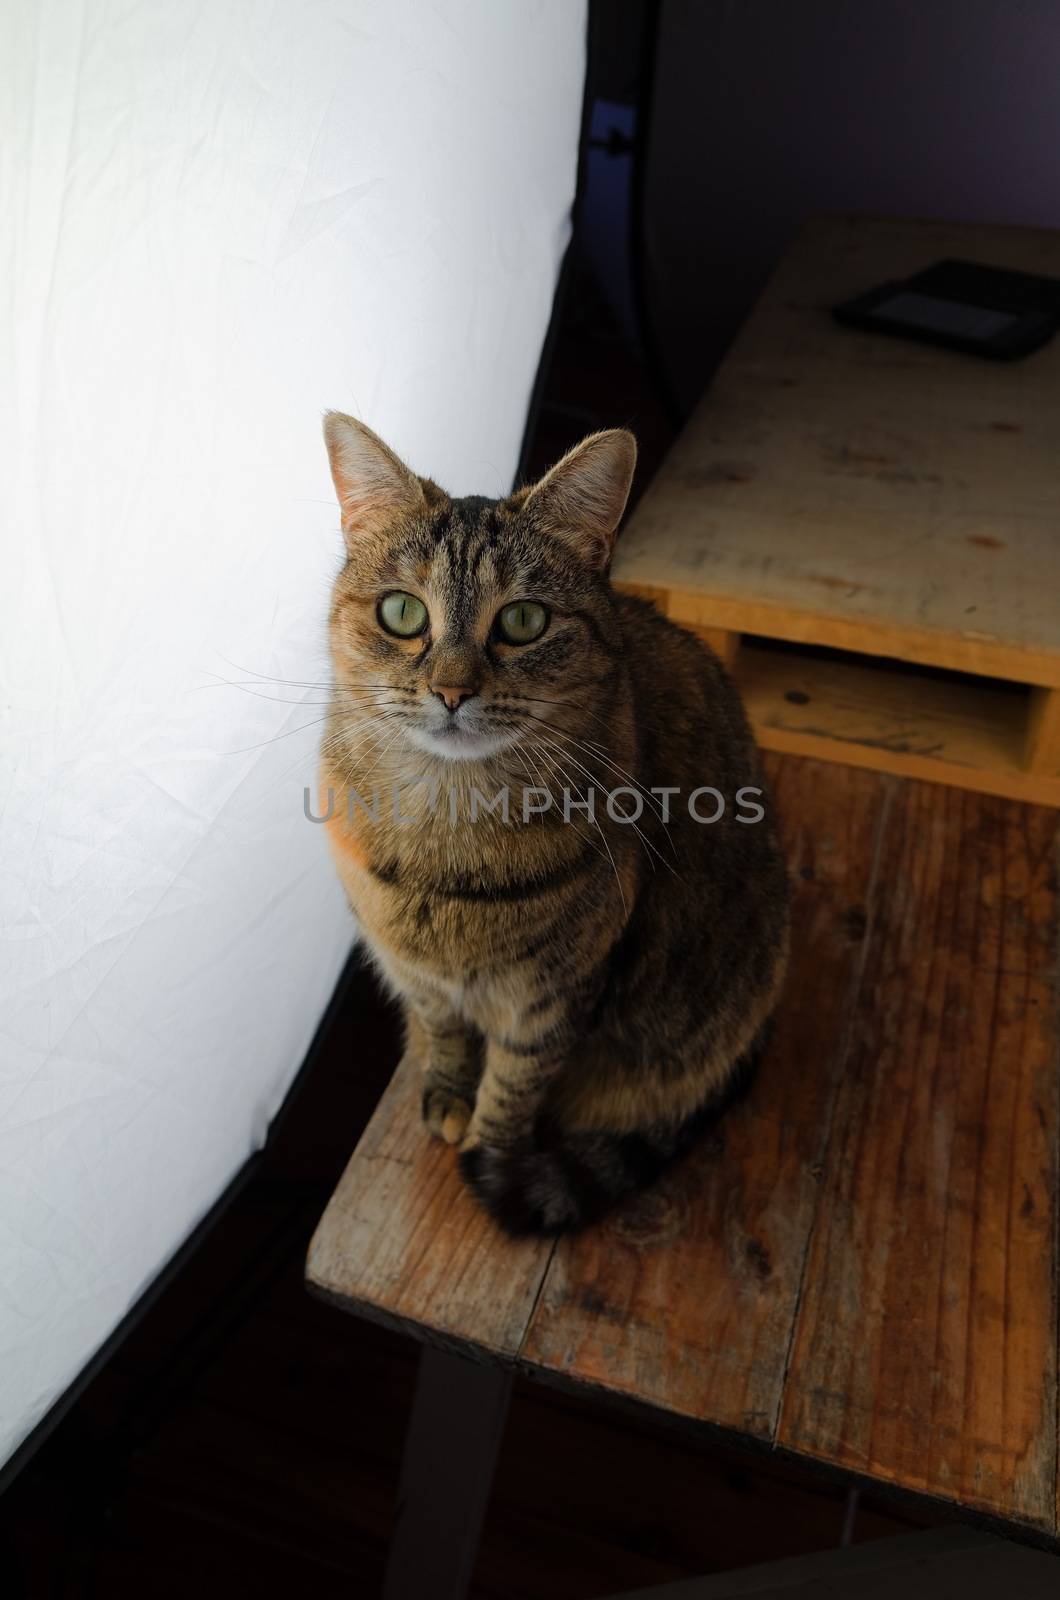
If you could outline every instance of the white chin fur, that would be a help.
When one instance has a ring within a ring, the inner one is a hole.
[[[514,742],[512,734],[479,734],[461,731],[444,735],[438,735],[413,726],[404,728],[405,735],[416,747],[438,758],[453,761],[480,760],[496,754]]]

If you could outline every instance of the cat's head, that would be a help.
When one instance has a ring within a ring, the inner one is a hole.
[[[619,643],[607,569],[637,458],[635,440],[625,429],[589,436],[535,484],[497,502],[479,497],[451,498],[428,479],[417,477],[368,427],[334,411],[326,417],[324,431],[346,540],[347,560],[336,585],[331,615],[331,644],[337,687],[354,722],[372,716],[418,751],[450,760],[482,760],[557,722],[567,727],[579,710],[593,705],[615,668]]]

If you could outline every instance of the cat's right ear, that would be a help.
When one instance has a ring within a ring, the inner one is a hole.
[[[348,544],[379,530],[400,517],[422,509],[426,502],[420,481],[373,431],[355,419],[334,410],[325,415],[324,434],[335,488],[341,512],[342,528]]]

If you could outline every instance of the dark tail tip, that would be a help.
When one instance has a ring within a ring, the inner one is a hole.
[[[512,1236],[541,1235],[553,1236],[575,1230],[602,1217],[622,1195],[653,1182],[669,1163],[674,1151],[674,1133],[651,1138],[637,1134],[623,1136],[604,1133],[559,1134],[547,1129],[534,1144],[508,1149],[478,1147],[462,1153],[460,1160],[461,1171],[473,1192],[503,1229]]]
[[[460,1157],[460,1169],[471,1190],[501,1227],[513,1237],[557,1234],[578,1226],[584,1220],[559,1181],[557,1153],[527,1146],[508,1149],[480,1146],[463,1152]]]
[[[554,1236],[575,1230],[599,1219],[625,1194],[652,1185],[673,1161],[686,1153],[733,1102],[746,1094],[765,1044],[764,1033],[735,1065],[725,1085],[682,1123],[621,1135],[604,1132],[568,1133],[542,1118],[532,1142],[509,1148],[479,1146],[463,1152],[459,1159],[462,1175],[477,1198],[506,1232],[515,1237],[534,1235]]]
[[[594,1147],[590,1153],[580,1147],[586,1136],[543,1142],[540,1133],[534,1143],[507,1149],[480,1147],[464,1152],[460,1159],[462,1173],[475,1195],[504,1230],[513,1236],[540,1235],[552,1236],[572,1231],[601,1216],[630,1184],[618,1181],[612,1152],[620,1141],[606,1135],[589,1135]]]

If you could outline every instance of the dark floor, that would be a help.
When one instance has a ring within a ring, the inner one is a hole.
[[[68,1600],[299,1594],[370,1597],[379,1593],[417,1356],[412,1344],[312,1300],[302,1286],[302,1266],[311,1231],[397,1059],[397,1025],[365,975],[357,974],[321,1053],[306,1075],[265,1156],[223,1216],[0,1500],[0,1596]],[[845,1489],[765,1456],[749,1457],[522,1382],[513,1399],[475,1577],[476,1600],[583,1600],[648,1584],[834,1546],[840,1539],[848,1506]],[[669,441],[670,431],[641,373],[587,284],[575,280],[531,454],[535,474],[594,427],[633,425],[643,446],[635,494],[650,477]],[[862,1498],[850,1530],[856,1540],[885,1536],[921,1523]]]
[[[309,1593],[321,1597],[377,1594],[382,1573],[417,1354],[411,1343],[311,1300],[302,1285],[302,1264],[311,1230],[395,1061],[397,1029],[366,976],[356,975],[326,1047],[307,1077],[268,1156],[187,1265],[138,1325],[0,1502],[0,1593],[28,1597],[199,1597]],[[845,1491],[767,1458],[749,1459],[528,1383],[520,1383],[510,1413],[472,1594],[483,1600],[581,1600],[659,1581],[827,1547],[840,1540]],[[855,1539],[877,1538],[915,1524],[863,1501],[854,1522]]]

